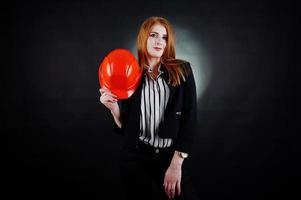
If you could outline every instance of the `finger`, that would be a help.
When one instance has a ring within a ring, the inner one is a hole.
[[[102,92],[104,93],[100,96],[103,98],[109,98],[111,95],[107,92]]]
[[[104,103],[104,99],[102,95],[99,99],[100,102],[103,103]]]
[[[117,95],[116,95],[112,93],[108,90],[107,90],[103,92],[102,95],[106,95],[111,96],[115,98],[117,98]]]
[[[113,103],[117,102],[117,99],[111,96],[108,96],[108,100],[112,102]]]
[[[164,183],[164,189],[167,196],[169,197],[168,184],[166,183]]]
[[[105,86],[101,88],[101,91],[103,91],[107,93],[111,93],[111,91],[107,88]]]
[[[103,96],[99,96],[101,97],[99,98],[101,103],[105,103],[107,101],[107,97],[105,95],[101,95]]]
[[[172,198],[172,184],[169,184],[168,187],[168,194],[169,198]]]
[[[163,184],[166,195],[169,196],[168,193],[168,185],[164,183],[165,184]]]
[[[112,110],[114,106],[112,103],[108,102],[109,103],[104,103],[104,106],[110,110]]]
[[[176,185],[174,183],[172,186],[171,193],[171,197],[174,198],[175,196],[175,191]]]
[[[114,98],[110,96],[105,93],[101,96],[100,97],[100,101],[103,102],[112,101],[113,99]]]
[[[103,88],[102,88],[100,88],[99,91],[102,96],[105,91]]]
[[[110,98],[107,102],[114,104],[118,101],[116,100],[110,100]]]
[[[111,93],[110,90],[109,91],[106,87],[101,87],[103,88],[100,88],[99,92],[100,90],[101,94],[106,93]]]
[[[101,102],[106,103],[116,103],[117,101],[118,100],[114,98],[109,96],[104,96],[102,97],[101,98]]]
[[[106,104],[109,109],[111,110],[113,108],[114,104],[114,103],[107,102],[109,103]]]
[[[176,188],[177,186],[177,193],[179,197],[181,193],[181,182],[180,179],[177,183]]]

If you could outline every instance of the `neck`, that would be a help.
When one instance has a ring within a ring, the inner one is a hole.
[[[152,59],[148,59],[148,63],[150,68],[154,69],[158,67],[160,62],[160,58],[150,58]]]

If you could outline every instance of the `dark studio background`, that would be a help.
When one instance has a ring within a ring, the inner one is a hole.
[[[294,5],[288,1],[280,3],[264,1],[231,1],[170,2],[166,1],[134,2],[116,1],[104,2],[72,1],[11,3],[8,16],[10,45],[8,66],[4,68],[2,86],[5,92],[1,110],[5,117],[1,122],[1,128],[8,134],[8,177],[5,188],[10,197],[20,196],[35,199],[105,199],[103,195],[120,200],[123,196],[119,180],[118,169],[119,150],[122,143],[122,137],[112,133],[111,128],[113,121],[109,112],[99,102],[98,66],[101,60],[110,50],[121,47],[128,48],[128,40],[134,41],[139,27],[143,20],[150,16],[155,15],[166,17],[173,24],[180,24],[196,35],[196,43],[206,50],[210,62],[211,80],[198,102],[198,134],[194,147],[194,154],[185,163],[185,167],[191,172],[192,178],[201,199],[269,199],[277,197],[288,197],[295,188],[291,181],[296,181],[300,173],[296,174],[292,169],[297,163],[296,143],[290,144],[290,134],[294,132],[290,124],[295,106],[295,82],[290,77],[293,68],[292,53],[296,40],[295,28],[298,19],[293,11]]]

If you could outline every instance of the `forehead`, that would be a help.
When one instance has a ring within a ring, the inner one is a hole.
[[[163,34],[167,34],[166,28],[162,25],[160,24],[156,24],[151,27],[150,32],[155,32]]]

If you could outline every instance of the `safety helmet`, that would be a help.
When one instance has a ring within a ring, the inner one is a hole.
[[[123,49],[115,49],[108,54],[103,60],[99,66],[98,74],[99,78],[100,87],[104,87],[111,91],[113,94],[117,96],[117,99],[126,99],[130,97],[134,93],[138,86],[140,82],[142,74],[142,71],[140,67],[138,62],[133,54],[129,50]]]

